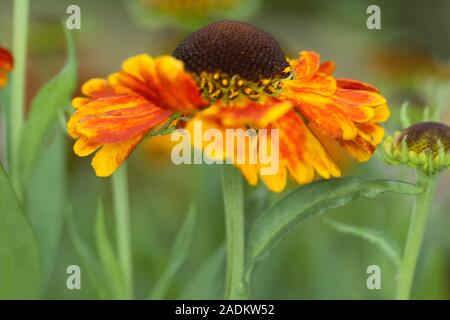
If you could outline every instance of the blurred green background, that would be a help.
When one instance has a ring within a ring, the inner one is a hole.
[[[412,117],[418,121],[425,106],[439,108],[442,122],[449,124],[450,118],[450,2],[445,0],[430,1],[335,1],[291,0],[231,1],[219,8],[203,0],[204,6],[190,11],[180,4],[167,8],[158,1],[109,1],[33,0],[31,4],[27,77],[27,99],[28,103],[41,86],[60,70],[66,58],[64,33],[61,25],[69,5],[76,4],[81,8],[81,30],[74,31],[78,60],[79,87],[89,78],[104,77],[119,69],[122,61],[128,57],[143,52],[153,55],[170,54],[179,42],[192,30],[215,20],[225,18],[243,19],[270,33],[277,39],[288,56],[295,58],[300,50],[313,50],[319,52],[324,60],[334,60],[337,64],[337,76],[359,79],[376,85],[388,99],[393,116],[385,126],[390,133],[401,128],[399,118],[401,104],[409,100]],[[195,237],[187,259],[175,277],[165,298],[212,299],[222,297],[225,271],[225,263],[221,260],[215,273],[207,273],[205,264],[214,263],[224,240],[224,220],[219,166],[175,166],[170,161],[170,154],[163,148],[144,142],[128,161],[131,210],[132,248],[136,294],[136,298],[145,298],[167,267],[171,246],[192,202],[198,209]],[[317,217],[298,227],[256,268],[253,286],[253,299],[389,299],[393,297],[395,286],[395,268],[378,248],[357,238],[338,233]],[[99,298],[97,292],[87,276],[90,267],[80,257],[70,236],[65,217],[70,210],[83,244],[95,253],[95,221],[98,198],[102,198],[111,237],[113,225],[110,180],[96,177],[90,165],[90,158],[76,158],[71,149],[73,141],[59,133],[53,133],[42,150],[38,166],[27,188],[33,192],[26,206],[39,217],[46,216],[47,221],[40,220],[38,234],[55,233],[58,240],[43,245],[45,259],[44,270],[46,285],[42,292],[42,298],[65,299]],[[448,195],[450,176],[446,172],[441,180],[431,216],[418,269],[412,298],[427,299],[450,299],[450,202]],[[330,214],[337,220],[382,230],[403,247],[412,206],[412,197],[388,195],[376,200],[361,199]],[[356,165],[343,156],[341,162],[347,175],[413,181],[413,170],[387,166],[375,157],[366,165]],[[246,225],[251,224],[266,201],[275,201],[279,195],[270,195],[263,186],[256,188],[246,186]],[[0,44],[11,45],[12,1],[0,0]],[[82,290],[67,290],[66,285],[66,267],[73,264],[80,265],[82,273]],[[381,6],[382,30],[368,30],[366,26],[366,9],[371,3]],[[368,290],[366,286],[366,268],[370,265],[380,265],[382,272],[382,290]]]

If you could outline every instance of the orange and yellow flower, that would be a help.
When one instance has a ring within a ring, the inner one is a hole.
[[[166,121],[175,112],[192,117],[187,126],[188,130],[194,121],[202,120],[204,130],[211,127],[221,130],[232,128],[279,129],[279,171],[272,175],[262,175],[263,164],[236,164],[248,182],[255,186],[261,179],[271,191],[278,192],[284,190],[289,177],[299,184],[310,183],[317,174],[324,178],[341,176],[340,170],[327,151],[321,137],[337,141],[352,157],[361,162],[369,160],[376,147],[382,140],[385,130],[379,125],[389,117],[389,110],[385,100],[374,86],[350,79],[335,79],[332,74],[335,68],[334,62],[321,63],[318,53],[307,51],[301,52],[299,59],[286,59],[277,42],[268,34],[248,24],[234,21],[221,21],[194,32],[178,46],[172,57],[165,56],[154,59],[146,55],[136,56],[125,61],[121,72],[112,75],[106,80],[93,79],[84,85],[83,92],[87,97],[73,99],[73,106],[78,109],[72,116],[68,125],[70,134],[78,139],[73,148],[78,155],[85,156],[98,150],[93,160],[93,166],[98,176],[109,176],[125,159],[150,130]]]
[[[7,49],[3,48],[0,47],[0,87],[2,87],[6,85],[8,79],[7,74],[12,70],[13,66],[13,58],[11,54]]]

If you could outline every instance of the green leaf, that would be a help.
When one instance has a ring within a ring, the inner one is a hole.
[[[66,186],[66,162],[65,137],[64,133],[58,129],[52,134],[47,144],[43,147],[43,151],[40,155],[36,165],[36,169],[30,179],[27,187],[26,200],[26,207],[27,213],[38,237],[42,254],[44,270],[44,283],[47,284],[53,274],[53,270],[59,246],[63,224],[67,193]]]
[[[179,298],[182,299],[196,300],[209,299],[223,299],[223,294],[225,267],[225,245],[223,244],[215,249],[203,262],[192,276],[190,276],[187,284],[182,290]]]
[[[106,227],[103,205],[100,200],[99,202],[97,211],[96,228],[97,250],[100,259],[103,271],[105,274],[113,296],[118,299],[127,299],[124,277],[120,265],[116,256],[112,245],[108,237]]]
[[[297,189],[270,207],[264,210],[251,229],[248,240],[247,253],[247,281],[248,281],[255,263],[263,259],[278,242],[291,231],[298,224],[305,221],[309,218],[316,216],[332,208],[340,207],[362,196],[374,198],[388,192],[400,194],[417,194],[422,192],[423,190],[415,185],[399,181],[379,180],[365,180],[355,177],[347,177],[347,178],[318,181]]]
[[[0,299],[31,299],[36,298],[39,292],[41,284],[41,262],[37,240],[31,225],[23,213],[18,199],[13,190],[10,182],[1,164],[0,165]]]
[[[401,254],[399,248],[399,246],[390,239],[389,239],[380,231],[369,228],[357,226],[340,222],[327,218],[323,218],[323,221],[331,227],[339,232],[350,235],[354,235],[375,245],[384,252],[396,267],[399,267],[401,262]]]
[[[30,176],[34,167],[38,154],[42,147],[43,142],[48,130],[52,127],[58,116],[58,112],[68,105],[75,89],[77,78],[77,67],[75,47],[70,31],[64,28],[66,33],[68,57],[66,64],[59,74],[43,86],[31,103],[31,110],[27,121],[21,133],[19,166],[22,180]]]
[[[87,270],[87,274],[89,281],[93,286],[95,291],[99,298],[104,299],[110,299],[111,296],[107,290],[107,282],[105,278],[101,267],[94,253],[85,242],[78,231],[77,224],[70,209],[68,211],[66,217],[66,223],[72,245],[74,246],[76,252],[80,257]]]
[[[180,229],[171,249],[168,266],[165,272],[158,280],[154,288],[148,298],[154,300],[157,299],[162,299],[166,293],[174,277],[186,260],[195,234],[195,229],[197,212],[195,206],[191,205],[187,216]]]

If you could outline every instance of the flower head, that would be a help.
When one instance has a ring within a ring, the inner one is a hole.
[[[404,164],[414,168],[419,168],[430,175],[450,167],[450,127],[444,124],[436,122],[423,122],[412,125],[401,132],[396,132],[393,136],[387,137],[383,144],[381,156],[388,164]]]
[[[5,49],[0,47],[0,87],[2,87],[6,85],[8,78],[7,79],[7,74],[12,70],[13,66],[13,58],[11,54],[8,50]]]
[[[194,32],[174,50],[174,58],[166,57],[155,59],[145,56],[135,57],[125,62],[122,72],[112,76],[107,80],[92,80],[85,85],[84,92],[89,98],[76,98],[73,105],[78,108],[69,123],[69,130],[74,137],[79,139],[74,150],[80,155],[86,155],[103,146],[94,159],[93,164],[97,174],[108,175],[119,165],[150,129],[168,119],[173,112],[179,112],[192,117],[187,126],[188,130],[197,119],[203,122],[205,128],[215,128],[225,130],[229,128],[279,129],[279,170],[273,175],[262,174],[264,163],[235,164],[250,184],[255,185],[261,179],[270,190],[279,192],[284,189],[289,176],[298,183],[310,183],[314,178],[316,173],[325,178],[340,176],[341,172],[327,151],[323,139],[335,140],[353,157],[359,161],[368,161],[383,137],[384,129],[378,124],[389,118],[389,110],[385,100],[375,87],[365,83],[348,79],[336,79],[332,76],[335,66],[333,62],[321,63],[318,53],[307,51],[301,52],[299,59],[287,59],[276,40],[266,33],[246,23],[235,21],[221,21]],[[106,163],[115,163],[106,170],[101,169]],[[249,146],[241,152],[250,153]]]

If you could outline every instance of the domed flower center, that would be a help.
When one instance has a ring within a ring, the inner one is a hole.
[[[431,151],[434,157],[438,154],[439,146],[441,143],[447,153],[450,152],[450,127],[444,124],[435,122],[423,122],[414,125],[404,130],[398,138],[398,143],[401,143],[404,139],[409,150],[419,154],[427,150]]]
[[[279,83],[274,81],[287,77],[290,73],[290,69],[284,54],[277,41],[265,32],[247,23],[235,21],[221,21],[209,25],[193,33],[180,43],[172,55],[183,62],[188,71],[196,74],[200,79],[200,84],[204,90],[214,98],[219,98],[225,92],[229,98],[234,98],[241,91],[255,100],[259,97],[260,89],[272,94]]]

